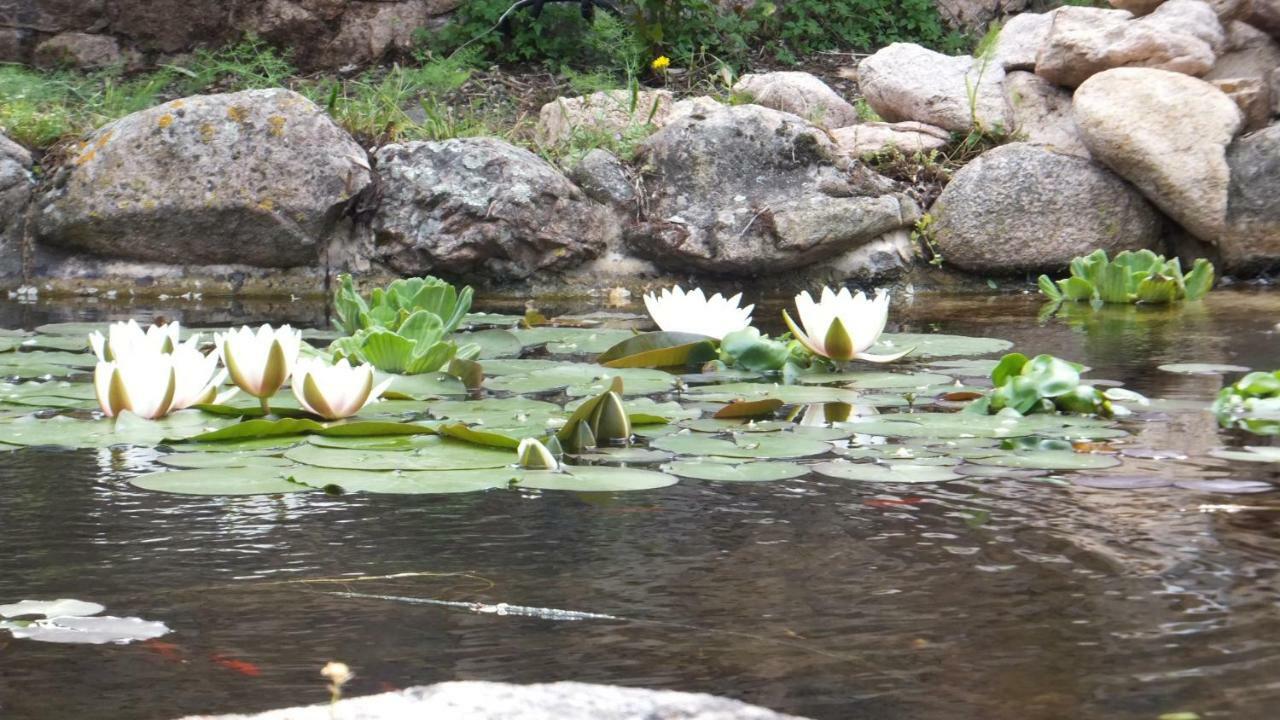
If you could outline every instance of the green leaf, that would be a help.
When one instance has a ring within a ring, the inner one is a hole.
[[[138,488],[160,492],[196,495],[245,495],[280,494],[307,491],[312,489],[288,479],[287,470],[273,463],[229,468],[208,468],[181,470],[172,470],[150,473],[133,478],[130,483]]]
[[[1046,275],[1040,275],[1037,281],[1038,286],[1041,292],[1052,301],[1059,301],[1063,299],[1063,295],[1053,280]]]
[[[1074,301],[1087,301],[1092,300],[1095,294],[1095,287],[1089,280],[1079,277],[1071,277],[1059,283],[1064,297],[1069,300]]]
[[[498,432],[490,431],[468,426],[462,423],[446,423],[435,428],[439,434],[483,446],[515,449],[519,446],[520,438],[507,435]]]
[[[1160,275],[1153,275],[1142,279],[1138,282],[1135,295],[1137,302],[1147,304],[1170,304],[1177,301],[1180,288],[1178,281],[1171,277]]]
[[[768,338],[752,326],[741,330],[726,334],[721,343],[721,351],[732,360],[732,365],[754,372],[773,372],[783,368],[791,356],[791,349],[788,344]]]
[[[1020,374],[1023,368],[1028,362],[1028,357],[1021,353],[1011,353],[1002,357],[1000,361],[992,371],[990,376],[994,386],[998,387],[1004,385],[1013,376]]]
[[[698,366],[716,357],[715,341],[705,336],[689,333],[659,332],[648,332],[631,337],[611,347],[596,359],[598,363],[607,367],[617,368]]]
[[[1186,299],[1192,301],[1201,300],[1211,289],[1214,282],[1214,266],[1206,260],[1201,258],[1194,262],[1191,271],[1184,276],[1184,280]]]
[[[1041,397],[1052,398],[1069,392],[1080,384],[1079,366],[1052,356],[1042,354],[1029,361],[1023,366],[1020,375],[1032,383],[1035,390]]]
[[[750,401],[741,400],[732,402],[725,406],[715,413],[713,417],[717,419],[758,418],[771,416],[784,405],[782,400],[770,398],[760,400]]]
[[[1130,273],[1126,268],[1120,265],[1110,264],[1102,268],[1097,286],[1098,298],[1105,303],[1119,303],[1126,304],[1132,302],[1129,285]]]
[[[262,419],[250,420],[209,432],[175,440],[173,442],[216,442],[312,434],[335,436],[378,436],[430,434],[436,432],[431,428],[418,424],[371,421],[351,421],[332,423],[323,423],[308,419],[283,418],[278,420]]]

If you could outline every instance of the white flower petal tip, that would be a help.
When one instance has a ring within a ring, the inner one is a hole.
[[[518,466],[524,469],[554,471],[559,469],[559,464],[554,456],[546,446],[538,440],[533,438],[525,438],[519,444],[517,450]]]
[[[375,386],[373,366],[366,364],[352,367],[345,359],[331,366],[317,360],[299,362],[294,373],[293,392],[300,405],[309,412],[329,420],[336,420],[353,416],[370,403],[376,401],[390,384],[389,380]]]
[[[147,352],[170,353],[179,345],[180,323],[172,322],[161,325],[150,325],[144,330],[134,319],[124,322],[115,322],[109,326],[105,337],[98,331],[91,332],[88,337],[92,350],[101,362],[120,359],[136,352]]]
[[[218,372],[218,358],[216,354],[203,355],[190,343],[173,346],[171,352],[162,351],[166,343],[149,341],[144,344],[131,345],[125,351],[120,344],[111,352],[117,359],[97,362],[94,375],[95,393],[103,413],[113,418],[126,410],[142,418],[155,419],[174,411],[215,400],[217,388],[225,378],[225,372]]]
[[[649,314],[662,331],[698,334],[720,340],[727,334],[750,327],[754,305],[741,307],[741,293],[727,299],[717,292],[708,299],[701,288],[695,288],[687,293],[678,285],[671,288],[664,288],[656,295],[652,293],[645,294],[644,301]]]
[[[807,290],[795,295],[795,306],[800,323],[795,322],[784,309],[784,320],[797,340],[812,353],[839,362],[857,359],[878,363],[891,362],[905,356],[911,350],[895,355],[869,355],[866,351],[873,346],[883,332],[887,319],[890,297],[885,290],[877,290],[874,297],[869,299],[862,291],[853,296],[847,288],[842,288],[837,292],[828,287],[823,287],[816,302]]]

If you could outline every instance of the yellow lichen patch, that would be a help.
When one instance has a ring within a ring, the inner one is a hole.
[[[179,109],[185,106],[185,101],[182,99],[175,99],[169,103],[169,106],[174,109]]]
[[[256,206],[263,211],[270,212],[274,211],[275,207],[274,201],[269,198],[262,198],[257,202]]]
[[[205,142],[210,142],[214,139],[215,131],[214,126],[210,123],[201,123],[199,130],[200,138]]]
[[[174,120],[173,115],[166,113],[159,118],[157,122],[158,126],[162,129],[165,129],[171,126]]]
[[[283,135],[286,118],[280,115],[271,115],[268,119],[269,134],[274,137],[282,137]]]
[[[82,153],[76,158],[75,163],[77,166],[81,166],[93,160],[96,155],[96,149],[90,149]]]
[[[95,144],[95,149],[102,149],[113,135],[113,131],[109,130],[100,135]]]
[[[248,118],[248,110],[242,106],[234,105],[227,108],[227,118],[238,123],[242,123]]]
[[[146,199],[140,203],[141,207],[146,210],[154,210],[157,206],[157,202],[153,199]]]

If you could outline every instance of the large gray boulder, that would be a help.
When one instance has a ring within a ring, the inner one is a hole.
[[[1012,71],[1006,77],[1005,90],[1013,120],[1013,131],[1019,139],[1063,153],[1088,158],[1090,154],[1080,138],[1072,113],[1072,93],[1032,73],[1023,71]]]
[[[577,134],[586,133],[620,135],[630,132],[643,132],[649,125],[655,128],[664,125],[671,113],[674,100],[672,93],[666,90],[643,90],[634,95],[626,90],[611,90],[575,97],[561,97],[545,104],[540,110],[537,131],[539,142],[550,145],[568,142]]]
[[[40,189],[37,228],[40,243],[71,252],[116,259],[195,265],[236,264],[264,267],[313,266],[341,205],[369,184],[370,174],[365,151],[312,102],[290,90],[272,89],[184,98],[142,111],[105,125],[80,143],[62,169]]]
[[[912,201],[894,193],[894,184],[847,157],[825,132],[796,116],[755,105],[742,105],[673,122],[647,140],[639,150],[647,196],[647,221],[629,231],[628,244],[639,255],[669,269],[739,276],[765,275],[817,263],[864,244],[885,233],[914,223],[918,210]]]
[[[1273,126],[1237,140],[1227,151],[1227,162],[1230,169],[1230,184],[1227,213],[1227,229],[1217,240],[1218,249],[1227,271],[1242,274],[1269,272],[1280,268],[1280,203],[1275,202],[1280,184],[1280,125]]]
[[[1010,119],[1003,94],[1004,69],[998,61],[978,59],[968,56],[947,56],[911,43],[893,43],[863,60],[858,67],[859,86],[868,104],[884,119],[891,122],[912,120],[933,125],[955,132],[966,132],[977,123],[990,130],[1009,130]]]
[[[1076,123],[1084,143],[1095,158],[1135,185],[1145,196],[1188,231],[1205,241],[1212,241],[1220,235],[1225,224],[1230,173],[1226,159],[1226,149],[1242,125],[1242,116],[1234,101],[1212,84],[1180,73],[1147,68],[1119,68],[1090,77],[1075,93],[1073,107]]]
[[[1124,180],[1086,159],[1057,153],[1025,143],[1013,143],[988,151],[956,173],[930,211],[935,220],[934,241],[946,265],[978,273],[1001,274],[1060,270],[1075,257],[1101,249],[1111,252],[1158,247],[1162,220],[1152,206]]]
[[[1280,88],[1273,83],[1273,78],[1280,77],[1280,45],[1267,34],[1243,22],[1235,21],[1227,25],[1227,40],[1222,53],[1213,68],[1204,78],[1213,82],[1235,99],[1246,117],[1246,130],[1258,129],[1266,125],[1273,114],[1280,114]]]
[[[1006,71],[1021,70],[1030,71],[1034,70],[1039,52],[1046,42],[1053,22],[1054,13],[1023,13],[1009,18],[1000,29],[993,51],[995,59]]]
[[[748,97],[756,104],[797,115],[821,127],[832,129],[844,127],[857,123],[859,119],[856,109],[824,82],[808,72],[777,71],[743,75],[733,87],[734,92]]]
[[[382,146],[374,155],[381,180],[381,202],[372,219],[377,258],[399,272],[416,275],[439,273],[509,280],[524,279],[542,271],[572,268],[600,254],[613,227],[606,208],[590,199],[554,167],[532,153],[495,138],[481,137]]]
[[[893,149],[909,157],[942,148],[950,142],[951,134],[941,128],[913,121],[897,123],[869,122],[831,130],[830,135],[841,149],[855,159]]]
[[[567,682],[527,685],[492,682],[469,681],[444,683],[340,701],[333,705],[326,704],[272,711],[250,715],[191,716],[184,720],[389,720],[800,720],[797,716],[785,715],[734,700],[703,694]]]
[[[1084,7],[1065,7],[1055,11],[1051,29],[1037,59],[1035,73],[1058,85],[1076,87],[1096,73],[1118,67],[1150,67],[1199,76],[1206,74],[1213,67],[1217,52],[1225,42],[1225,36],[1217,16],[1209,5],[1199,0],[1168,0],[1149,15],[1136,19],[1126,11]]]
[[[22,272],[22,247],[25,216],[33,185],[33,179],[30,171],[32,162],[31,155],[21,146],[0,134],[0,283],[7,284],[20,277]]]
[[[1234,19],[1245,11],[1252,0],[1206,0],[1221,20],[1225,22]],[[1145,15],[1153,11],[1163,4],[1166,0],[1110,0],[1110,5],[1116,8],[1129,11],[1135,15]]]

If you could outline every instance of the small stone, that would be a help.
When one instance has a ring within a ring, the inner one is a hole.
[[[830,129],[855,124],[859,119],[856,109],[818,78],[807,72],[771,72],[760,74],[749,74],[742,76],[734,86],[732,91],[749,97],[757,104],[797,115],[816,125]]]
[[[56,68],[71,67],[81,69],[98,69],[108,67],[122,63],[124,59],[117,40],[112,36],[73,32],[65,32],[54,36],[36,46],[34,53],[34,62],[37,66],[45,68]]]
[[[869,122],[832,130],[831,135],[839,147],[855,159],[870,154],[874,154],[893,148],[909,156],[942,148],[950,142],[951,134],[941,128],[917,122],[908,121],[897,123]]]

